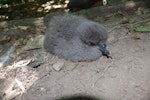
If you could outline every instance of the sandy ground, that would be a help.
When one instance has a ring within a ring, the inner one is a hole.
[[[128,36],[126,38],[119,40],[115,43],[108,45],[108,46],[111,51],[111,55],[114,59],[108,59],[105,57],[103,57],[96,61],[87,63],[85,62],[77,63],[65,62],[65,66],[61,71],[57,72],[51,69],[49,64],[44,64],[38,68],[37,72],[40,78],[43,73],[45,73],[45,76],[40,79],[24,94],[18,99],[21,100],[51,100],[57,97],[74,94],[80,94],[78,93],[84,94],[93,95],[97,97],[102,98],[102,100],[150,100],[150,60],[149,61],[150,55],[149,51],[150,49],[150,35],[142,33],[141,35],[141,39],[139,40],[135,40]],[[49,63],[52,60],[48,60]],[[45,69],[49,67],[49,70]]]
[[[81,94],[92,95],[97,97],[103,100],[150,100],[150,41],[150,33],[138,33],[140,39],[133,38],[133,34],[138,34],[130,31],[124,27],[120,27],[122,28],[117,28],[110,32],[109,33],[108,47],[111,51],[111,55],[113,59],[109,59],[105,57],[101,57],[101,58],[95,61],[91,62],[79,62],[75,63],[58,58],[45,52],[45,50],[41,49],[30,51],[26,55],[17,58],[17,59],[13,64],[23,60],[27,60],[32,58],[36,58],[44,63],[37,68],[32,68],[28,66],[22,66],[24,65],[18,67],[14,66],[6,66],[10,69],[4,72],[5,68],[1,72],[0,88],[1,90],[1,97],[9,94],[2,94],[12,83],[12,82],[17,80],[22,83],[16,83],[19,85],[15,85],[12,90],[20,91],[19,92],[20,95],[13,100],[53,100],[53,99],[68,95]],[[59,63],[64,62],[62,69],[59,71],[55,71],[52,67],[55,63]],[[17,95],[17,93],[12,93],[12,95]],[[106,24],[109,32],[109,29]]]

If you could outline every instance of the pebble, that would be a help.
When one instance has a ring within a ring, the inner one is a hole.
[[[59,61],[54,64],[52,65],[54,66],[52,66],[54,70],[58,72],[59,71],[63,68],[65,64],[64,63],[63,61]]]

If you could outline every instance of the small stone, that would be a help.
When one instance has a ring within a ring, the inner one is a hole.
[[[41,87],[40,90],[41,92],[45,92],[47,90],[45,88]]]
[[[42,35],[37,35],[36,37],[32,38],[29,40],[28,41],[26,45],[21,49],[25,50],[30,50],[34,49],[41,48],[43,47],[44,37],[46,36]]]
[[[64,66],[64,62],[63,61],[59,61],[52,66],[55,71],[60,71]]]
[[[138,34],[133,34],[132,37],[134,39],[141,39],[140,35]]]

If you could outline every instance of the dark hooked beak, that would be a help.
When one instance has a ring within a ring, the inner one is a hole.
[[[98,46],[100,51],[102,52],[103,56],[106,56],[108,58],[112,58],[110,55],[110,53],[108,49],[107,48],[106,44],[99,44]]]

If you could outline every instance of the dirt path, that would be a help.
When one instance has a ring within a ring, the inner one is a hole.
[[[149,57],[150,59],[150,52],[149,54],[150,46],[150,34],[147,34],[141,33],[141,39],[139,40],[135,40],[129,35],[125,38],[120,40],[113,44],[109,45],[113,59],[108,59],[104,57],[103,57],[96,61],[88,63],[83,62],[79,63],[77,63],[65,62],[66,66],[59,72],[57,72],[51,69],[49,73],[45,76],[36,82],[27,93],[23,94],[24,95],[18,99],[21,100],[51,100],[56,97],[60,97],[65,95],[76,94],[80,93],[85,94],[94,95],[105,100],[149,100],[150,98],[149,93],[150,95],[150,67],[149,69],[150,62]],[[45,73],[46,68],[51,67],[46,64],[42,65],[37,72],[41,78],[41,73]],[[43,51],[38,51],[41,52]]]

